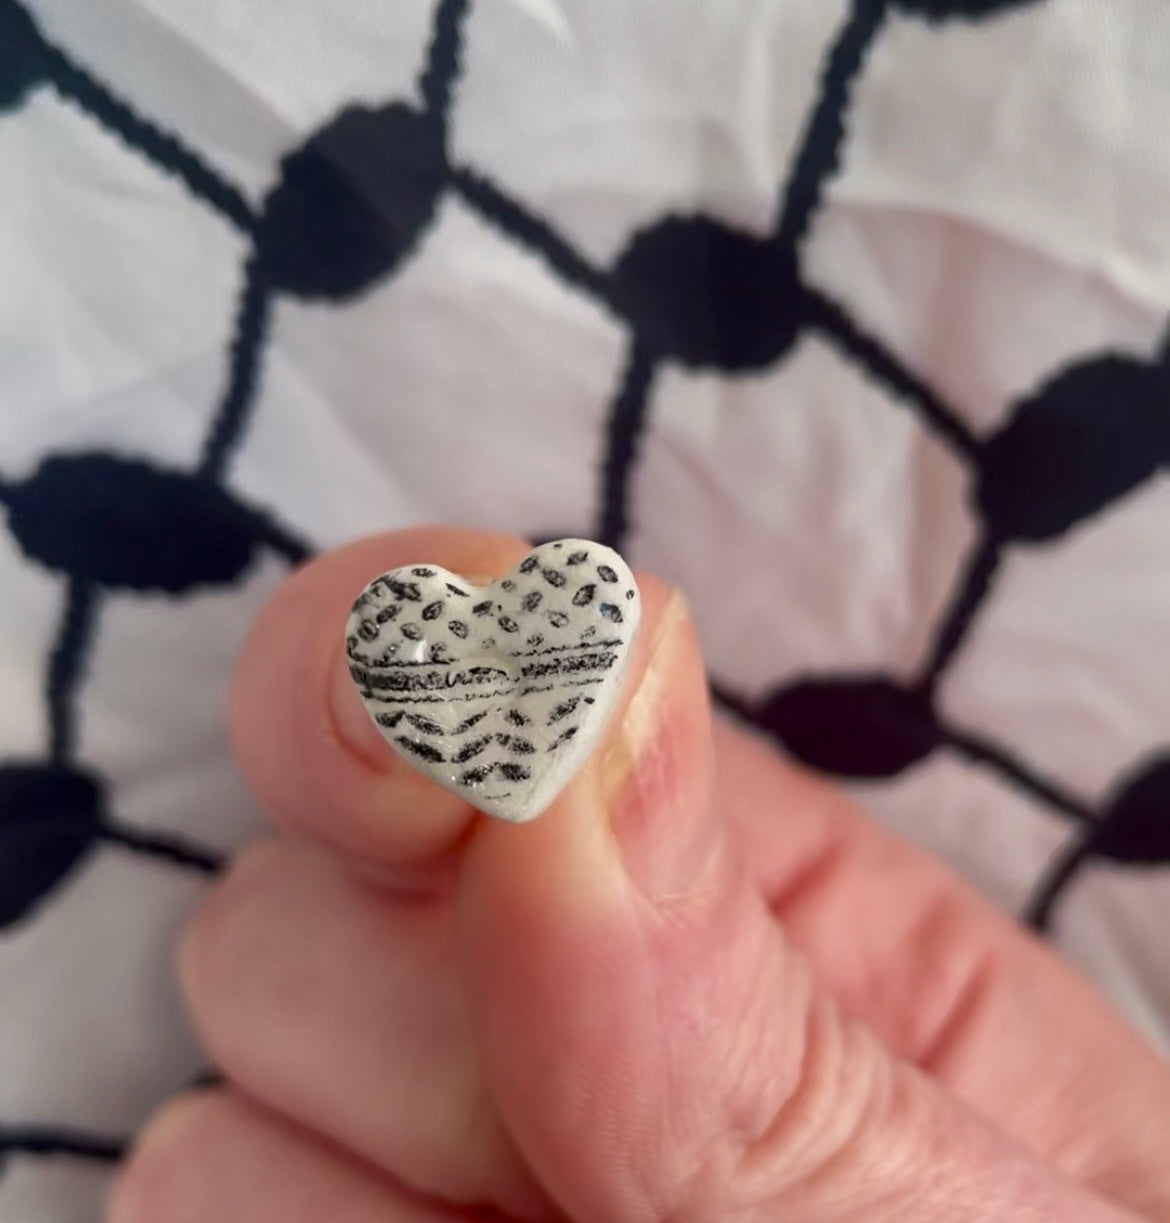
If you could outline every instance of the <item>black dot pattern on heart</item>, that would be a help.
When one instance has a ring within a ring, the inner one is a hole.
[[[578,740],[583,718],[591,717],[607,676],[617,668],[629,637],[626,616],[637,608],[627,595],[637,593],[623,562],[605,549],[578,546],[566,551],[559,542],[539,548],[479,596],[442,571],[417,567],[376,578],[355,602],[346,648],[351,672],[377,723],[408,759],[433,769],[452,786],[475,790],[475,801],[507,799],[514,787],[537,780],[538,766],[523,761],[557,758]],[[598,596],[609,589],[622,594],[621,604]],[[388,608],[411,609],[412,616],[382,615]],[[472,610],[469,620],[454,614],[452,604]],[[402,712],[409,712],[406,730],[400,724]]]

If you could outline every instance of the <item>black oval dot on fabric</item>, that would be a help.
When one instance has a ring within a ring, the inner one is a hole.
[[[448,174],[442,119],[395,102],[378,110],[351,106],[282,161],[280,179],[266,200],[256,235],[262,274],[276,287],[301,297],[341,299],[359,293],[393,270],[408,255],[432,221]]]
[[[798,335],[802,297],[795,254],[777,242],[762,240],[704,216],[671,216],[637,234],[614,268],[615,302],[636,327],[643,344],[660,355],[672,356],[693,367],[712,367],[729,371],[761,368],[771,364],[787,351]]]
[[[516,584],[514,580],[510,579],[504,579],[500,584],[502,589],[508,592],[513,592],[516,588]]]
[[[506,615],[500,617],[497,621],[500,628],[509,633],[514,633],[519,631],[519,625],[514,619]]]
[[[377,641],[379,636],[379,629],[376,621],[364,617],[358,624],[358,636],[363,640],[370,643]]]
[[[469,592],[457,586],[447,582],[446,587],[447,591],[452,595],[456,597],[469,597]]]
[[[498,772],[506,781],[517,782],[530,780],[532,775],[530,770],[526,767],[512,762],[506,762],[498,765]]]
[[[1165,755],[1146,764],[1139,773],[1124,782],[1110,802],[1092,839],[1093,848],[1099,856],[1130,865],[1170,865],[1170,755]]]
[[[27,918],[92,848],[101,832],[103,796],[95,780],[79,772],[46,764],[8,764],[0,766],[0,930]]]
[[[773,694],[760,709],[756,719],[803,762],[821,771],[842,777],[879,778],[894,776],[931,753],[941,742],[940,732],[928,699],[883,678],[811,680],[799,683]]]
[[[602,580],[608,583],[616,583],[618,580],[618,576],[614,569],[607,565],[600,565],[597,569],[597,573]]]
[[[1061,372],[1018,407],[1006,427],[983,445],[977,499],[990,530],[1002,539],[1037,541],[1053,538],[1101,510],[1155,474],[1170,457],[1170,412],[1166,412],[1170,382],[1160,369],[1129,358],[1106,355]]]
[[[449,620],[448,627],[451,633],[457,637],[465,640],[469,634],[469,628],[467,624],[459,620]]]
[[[636,592],[632,589],[628,589],[625,593],[625,597],[627,601],[633,600],[636,596]]]
[[[572,602],[574,606],[586,606],[591,603],[596,592],[596,584],[587,584],[579,589],[573,597]]]
[[[420,626],[412,622],[408,622],[400,627],[400,633],[405,639],[416,642],[423,640],[423,632]]]
[[[452,661],[450,653],[446,644],[442,642],[436,642],[429,647],[428,654],[429,661],[438,664],[444,664]]]
[[[136,460],[101,453],[49,457],[31,477],[8,492],[10,528],[26,554],[49,568],[110,587],[177,594],[199,586],[233,583],[249,565],[259,538],[257,520],[215,485]]]
[[[570,554],[567,558],[565,564],[572,566],[580,565],[587,562],[589,558],[588,552],[584,551],[577,551]]]
[[[435,576],[435,570],[424,567],[415,567],[410,570],[412,576],[422,578],[430,578]]]
[[[543,599],[543,594],[539,591],[532,591],[525,595],[521,603],[523,610],[527,612],[533,612],[539,607]]]
[[[526,644],[530,647],[535,648],[541,646],[544,642],[545,639],[543,634],[539,633],[535,633],[528,638]]]
[[[393,620],[399,615],[402,609],[400,604],[390,604],[379,609],[374,618],[377,624],[381,625]]]
[[[528,575],[538,568],[540,563],[538,558],[534,556],[530,556],[523,561],[519,566],[519,572],[523,574]]]
[[[474,615],[479,616],[483,616],[490,615],[494,609],[494,603],[490,600],[485,600],[475,605],[472,610]]]
[[[978,19],[992,16],[1010,9],[1021,9],[1041,3],[1045,0],[893,0],[893,7],[907,14],[938,20],[957,18]]]
[[[615,623],[621,623],[623,620],[623,615],[620,608],[614,604],[605,603],[598,606],[598,613],[606,619]]]
[[[570,617],[566,612],[559,610],[552,610],[547,613],[547,620],[555,627],[565,627],[569,622]]]
[[[15,109],[24,103],[29,94],[45,82],[48,64],[45,44],[30,14],[17,0],[0,0],[0,111]]]
[[[427,621],[433,621],[440,618],[444,609],[444,603],[441,601],[435,601],[425,607],[422,612],[422,618]]]
[[[542,570],[542,575],[549,584],[556,588],[563,588],[566,584],[567,580],[564,574],[558,570],[550,567],[547,567]]]

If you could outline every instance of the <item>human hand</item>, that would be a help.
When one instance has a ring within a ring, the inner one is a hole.
[[[484,818],[401,763],[375,732],[345,671],[339,640],[351,600],[373,574],[418,560],[484,579],[507,570],[528,548],[511,538],[433,529],[367,539],[313,562],[278,593],[250,636],[233,689],[231,719],[239,761],[257,793],[288,835],[247,852],[195,917],[181,952],[181,977],[199,1033],[230,1085],[173,1103],[146,1131],[113,1197],[110,1223],[455,1223],[460,1220],[731,1223],[739,1220],[1119,1223],[1170,1220],[1170,1071],[1088,984],[934,861],[857,813],[840,792],[785,763],[764,744],[709,717],[700,654],[681,598],[642,574],[643,621],[620,704],[596,753],[545,816],[517,828]]]

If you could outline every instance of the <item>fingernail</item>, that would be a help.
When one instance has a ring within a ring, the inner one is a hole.
[[[713,771],[710,723],[705,680],[684,597],[677,591],[667,606],[639,686],[626,707],[619,730],[601,764],[601,784],[610,820],[629,874],[636,886],[657,904],[687,896],[702,887],[721,844],[721,824],[713,818],[710,786]]]
[[[370,768],[380,771],[388,771],[395,762],[394,753],[374,724],[361,699],[349,670],[343,645],[339,644],[331,666],[327,696],[328,712],[335,735],[340,744]]]

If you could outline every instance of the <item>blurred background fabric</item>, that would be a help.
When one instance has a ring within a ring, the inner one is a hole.
[[[843,781],[878,818],[949,860],[997,903],[1053,940],[1163,1049],[1170,1049],[1170,346],[1170,7],[1154,0],[493,0],[0,0],[0,1218],[6,1223],[92,1223],[123,1145],[156,1103],[209,1071],[184,1020],[170,965],[175,935],[226,859],[264,827],[228,756],[223,710],[228,675],[250,619],[293,564],[356,535],[430,521],[602,540],[684,588],[695,608],[718,700],[796,758]]]

